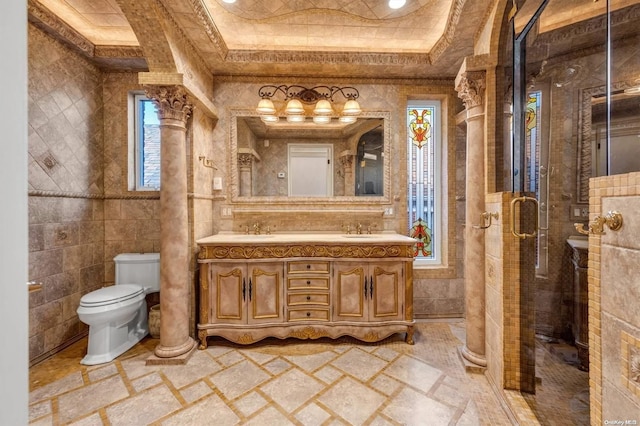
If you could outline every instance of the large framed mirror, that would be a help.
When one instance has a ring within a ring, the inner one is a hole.
[[[243,109],[230,110],[230,148],[231,200],[238,203],[315,204],[326,202],[349,204],[390,204],[389,154],[390,146],[390,112],[365,112],[353,123],[340,123],[337,119],[327,124],[315,124],[311,120],[300,123],[289,123],[283,117],[276,123],[264,123],[254,111]]]
[[[592,177],[626,173],[634,171],[640,171],[640,156],[637,155],[640,142],[640,93],[636,80],[612,83],[609,106],[607,111],[606,85],[581,90],[580,120],[580,131],[578,143],[578,202],[589,203],[589,179]]]

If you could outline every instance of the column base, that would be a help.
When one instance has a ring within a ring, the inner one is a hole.
[[[486,357],[475,353],[467,348],[466,344],[464,347],[459,347],[458,351],[466,371],[474,373],[483,373],[486,369],[487,364]]]
[[[186,364],[189,359],[197,347],[197,342],[189,336],[187,340],[183,345],[171,347],[166,347],[159,344],[155,349],[153,355],[146,359],[146,365],[179,365]]]

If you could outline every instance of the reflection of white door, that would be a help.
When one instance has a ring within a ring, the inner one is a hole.
[[[333,180],[332,145],[288,144],[289,196],[333,196]]]

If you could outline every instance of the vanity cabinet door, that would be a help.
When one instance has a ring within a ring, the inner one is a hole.
[[[333,321],[368,321],[368,299],[365,299],[365,279],[367,279],[367,266],[361,263],[351,262],[336,262],[334,265],[333,290]],[[368,280],[367,282],[367,293],[368,291]]]
[[[282,305],[283,301],[283,263],[257,263],[247,265],[248,275],[248,287],[247,291],[248,305],[248,323],[252,324],[270,322],[284,322]]]
[[[334,269],[334,321],[385,321],[400,320],[404,319],[403,304],[404,287],[403,282],[403,264],[399,262],[374,264],[366,264],[351,262],[336,262]]]
[[[281,263],[252,263],[250,264],[218,264],[212,268],[211,311],[211,317],[214,323],[233,324],[251,324],[283,321],[282,303],[283,293],[283,267]]]
[[[382,264],[370,266],[370,281],[374,283],[369,292],[370,304],[370,308],[369,319],[373,321],[398,320],[404,319],[403,307],[404,297],[403,285],[404,281],[404,265],[401,263],[380,263]]]
[[[245,264],[219,264],[211,267],[211,293],[210,306],[211,312],[210,317],[212,323],[243,324],[247,323],[246,296],[246,289],[247,283],[245,270],[246,270]]]

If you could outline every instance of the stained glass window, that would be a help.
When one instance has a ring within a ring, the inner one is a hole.
[[[414,252],[415,259],[420,263],[434,263],[440,260],[439,245],[440,238],[439,231],[440,211],[439,176],[438,163],[440,146],[439,137],[439,103],[432,101],[411,101],[407,108],[407,140],[408,166],[408,235],[415,239]]]
[[[539,182],[540,156],[541,158],[540,147],[541,143],[540,138],[540,125],[542,98],[542,92],[536,91],[528,94],[528,99],[525,118],[526,126],[526,137],[525,141],[526,161],[525,189],[538,195],[539,189]]]

